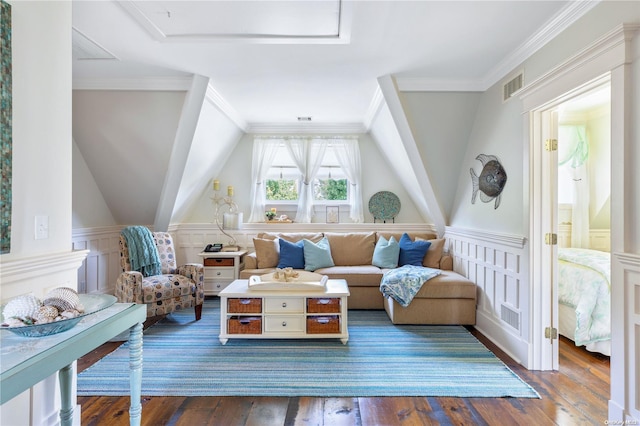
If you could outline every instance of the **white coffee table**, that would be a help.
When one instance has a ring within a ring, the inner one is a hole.
[[[341,279],[328,280],[325,287],[319,290],[296,290],[292,289],[278,290],[253,289],[249,287],[247,279],[234,281],[219,293],[221,309],[220,343],[226,344],[229,338],[257,339],[276,338],[298,339],[307,338],[339,338],[344,345],[348,340],[347,298],[349,291],[346,281]]]

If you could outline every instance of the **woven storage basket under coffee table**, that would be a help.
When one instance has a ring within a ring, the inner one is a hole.
[[[311,290],[307,289],[297,290],[288,285],[286,289],[257,289],[249,287],[248,280],[236,280],[219,293],[221,300],[221,328],[219,337],[221,344],[226,344],[229,338],[261,339],[270,338],[339,338],[345,345],[349,337],[348,333],[347,302],[349,291],[345,280],[327,280],[326,286]]]

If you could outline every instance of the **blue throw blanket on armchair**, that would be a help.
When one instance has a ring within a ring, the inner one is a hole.
[[[398,268],[392,269],[385,273],[381,281],[380,290],[385,297],[391,297],[404,307],[410,306],[409,305],[424,283],[424,282],[441,274],[441,270],[418,266],[409,265],[405,265]]]
[[[144,277],[161,274],[161,264],[158,251],[152,235],[148,228],[141,226],[130,226],[123,229],[121,233],[125,239],[128,248],[130,261],[132,270],[141,272]]]

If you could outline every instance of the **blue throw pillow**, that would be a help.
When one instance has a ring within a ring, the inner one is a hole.
[[[423,266],[423,260],[431,244],[429,241],[420,240],[416,241],[412,241],[410,237],[404,232],[399,242],[400,251],[399,256],[399,266],[410,265],[419,266]]]
[[[400,250],[399,244],[392,235],[389,240],[387,240],[381,236],[376,244],[374,251],[372,264],[380,268],[397,268]]]
[[[317,269],[335,266],[331,253],[330,246],[327,238],[325,237],[317,243],[314,243],[307,239],[303,239],[304,249],[304,260],[305,264],[304,269],[308,271],[314,271]]]
[[[277,268],[283,268],[290,267],[296,269],[304,269],[305,264],[304,249],[304,245],[302,240],[295,243],[290,242],[281,238],[279,240],[280,256]]]

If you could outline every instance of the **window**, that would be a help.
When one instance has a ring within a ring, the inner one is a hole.
[[[265,188],[265,199],[270,204],[279,204],[294,203],[298,201],[299,195],[300,173],[296,167],[286,146],[282,144],[278,149],[273,163],[268,173]],[[333,204],[349,203],[348,181],[336,157],[335,151],[330,144],[326,149],[322,163],[315,178],[312,183],[314,204],[323,204],[329,201]]]
[[[252,182],[254,186],[252,193],[251,212],[249,222],[260,222],[264,220],[266,204],[274,205],[297,204],[295,221],[301,223],[310,223],[314,213],[313,206],[318,204],[345,205],[349,207],[349,218],[355,223],[364,222],[361,181],[361,164],[358,138],[353,136],[256,136],[254,140],[252,159]],[[305,183],[302,176],[307,176],[310,181]]]

